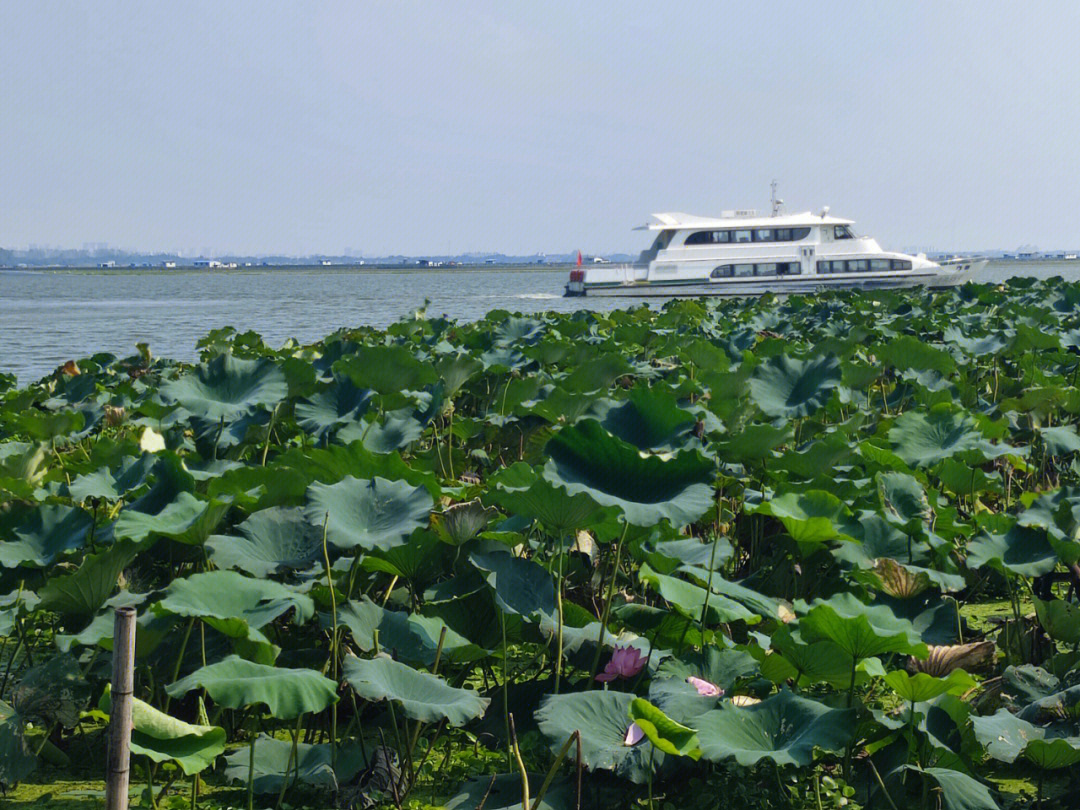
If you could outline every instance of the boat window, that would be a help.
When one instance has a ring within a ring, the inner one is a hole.
[[[729,264],[716,267],[711,274],[712,278],[729,277],[733,276],[734,266]]]
[[[728,243],[730,239],[731,232],[726,230],[719,231],[700,231],[692,233],[687,237],[684,243],[686,245],[691,245],[712,244],[717,243],[721,244]]]
[[[799,241],[805,238],[810,234],[810,227],[803,227],[801,228],[791,228],[791,241]]]
[[[874,271],[886,271],[891,269],[891,261],[888,259],[874,259],[870,261],[870,269]]]
[[[734,266],[734,276],[754,276],[754,264],[738,264]]]
[[[848,272],[866,272],[869,268],[869,264],[868,260],[848,260],[847,267]]]
[[[734,242],[739,243],[748,242],[752,241],[752,230],[736,230],[734,233]]]
[[[893,270],[910,270],[912,267],[912,262],[908,260],[903,260],[893,259],[891,263]]]
[[[759,242],[769,242],[774,241],[773,229],[764,228],[758,229],[754,232],[754,241]]]
[[[836,240],[854,238],[854,236],[850,229],[846,226],[834,226],[834,236]]]
[[[792,239],[790,228],[775,229],[775,241],[791,241]]]
[[[780,263],[778,266],[778,273],[782,275],[795,275],[801,273],[801,263],[797,262],[789,262],[787,263]]]
[[[762,276],[774,276],[778,274],[777,269],[778,265],[774,263],[764,263],[755,265],[755,275]]]

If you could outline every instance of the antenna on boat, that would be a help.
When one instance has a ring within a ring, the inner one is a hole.
[[[771,200],[772,216],[777,217],[784,202],[784,201],[777,198],[777,188],[778,184],[776,180],[773,179],[770,186],[771,190]]]

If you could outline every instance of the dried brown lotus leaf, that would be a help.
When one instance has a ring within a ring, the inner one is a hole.
[[[968,672],[989,666],[994,660],[996,647],[992,641],[981,641],[961,645],[929,646],[929,656],[924,660],[909,658],[908,669],[913,672],[923,672],[935,677],[943,677],[957,669],[963,669]]]
[[[880,558],[875,561],[874,571],[880,583],[880,589],[885,593],[895,598],[906,599],[915,597],[930,587],[930,580],[925,572],[914,572],[890,558]]]

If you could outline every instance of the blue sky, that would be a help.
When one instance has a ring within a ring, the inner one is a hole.
[[[0,2],[0,246],[110,244],[129,248],[304,253],[361,249],[365,254],[637,250],[645,237],[629,230],[654,211],[681,210],[704,215],[735,207],[767,208],[770,179],[796,211],[828,205],[888,246],[957,249],[1080,246],[1080,4],[1073,2],[710,2],[206,2]]]

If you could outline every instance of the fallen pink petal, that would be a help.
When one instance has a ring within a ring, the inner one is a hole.
[[[687,676],[686,681],[695,688],[698,694],[702,696],[715,697],[719,697],[723,695],[723,691],[714,684],[706,680],[693,676]]]
[[[645,735],[643,730],[635,723],[631,723],[627,731],[624,741],[624,746],[634,746],[641,742]]]

